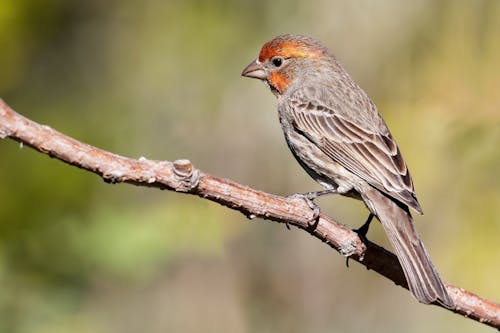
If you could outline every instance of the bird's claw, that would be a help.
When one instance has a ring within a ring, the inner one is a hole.
[[[311,219],[307,222],[309,227],[315,229],[318,224],[321,211],[319,206],[313,201],[317,196],[316,197],[316,192],[308,192],[303,194],[299,193],[288,196],[288,198],[298,198],[304,200],[312,211],[313,211],[313,215]]]

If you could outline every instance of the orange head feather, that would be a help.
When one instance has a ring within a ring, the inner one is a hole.
[[[285,73],[279,72],[271,72],[269,75],[267,80],[272,87],[278,91],[278,92],[283,93],[289,85],[290,81],[290,79]]]
[[[309,37],[298,35],[281,35],[264,44],[259,55],[259,61],[262,62],[277,56],[281,56],[285,58],[319,58],[328,55],[328,50],[317,41]]]

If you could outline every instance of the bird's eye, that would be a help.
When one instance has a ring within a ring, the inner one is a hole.
[[[272,63],[275,67],[279,67],[281,66],[283,62],[283,58],[281,57],[275,57],[271,60],[272,62]]]

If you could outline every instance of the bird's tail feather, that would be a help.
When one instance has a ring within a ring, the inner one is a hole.
[[[373,188],[365,192],[362,196],[368,207],[378,218],[381,222],[390,242],[394,249],[401,265],[411,293],[416,297],[419,302],[427,304],[437,302],[449,308],[454,308],[454,303],[448,293],[423,244],[422,243],[414,226],[412,217],[407,207],[398,205],[395,201],[379,191]]]

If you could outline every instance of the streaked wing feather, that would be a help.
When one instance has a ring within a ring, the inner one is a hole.
[[[340,116],[325,106],[316,106],[310,102],[297,105],[292,110],[294,117],[294,126],[310,140],[316,144],[324,153],[350,171],[366,181],[376,188],[421,212],[421,208],[415,198],[413,184],[406,165],[394,140],[387,130],[387,134],[377,133],[366,129]]]

